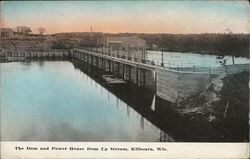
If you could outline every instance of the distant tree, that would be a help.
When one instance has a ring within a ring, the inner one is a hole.
[[[223,55],[219,57],[222,58],[226,55],[231,55],[232,59],[232,63],[234,64],[235,63],[234,58],[234,57],[238,55],[239,56],[241,49],[239,47],[239,38],[234,34],[233,33],[230,29],[226,29],[225,33],[221,34],[219,38],[218,49],[219,50],[221,55]]]
[[[15,29],[16,32],[22,34],[28,34],[32,32],[32,31],[29,27],[25,26],[17,26]]]
[[[54,39],[52,42],[52,47],[50,48],[55,49],[71,49],[75,46],[74,45],[72,42],[71,43],[69,39]]]
[[[39,27],[38,30],[39,34],[43,35],[46,31],[46,29],[42,27]]]

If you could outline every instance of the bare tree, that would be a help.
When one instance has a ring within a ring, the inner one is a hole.
[[[43,35],[46,31],[46,29],[42,27],[39,27],[38,30],[39,34]]]
[[[15,29],[16,32],[19,33],[24,34],[28,34],[32,32],[32,31],[29,27],[25,26],[17,26]]]
[[[233,65],[235,63],[234,56],[238,54],[239,54],[240,51],[238,47],[239,43],[239,38],[234,34],[233,33],[230,29],[226,29],[225,33],[223,33],[220,37],[220,42],[219,47],[218,47],[222,55],[221,58],[224,58],[225,55],[229,55],[232,57],[232,61]]]

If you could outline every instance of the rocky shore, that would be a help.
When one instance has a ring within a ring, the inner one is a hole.
[[[176,111],[184,118],[195,121],[204,122],[218,128],[225,133],[232,132],[226,136],[233,138],[243,141],[248,141],[248,135],[249,113],[249,71],[245,71],[240,73],[227,75],[223,74],[212,80],[207,86],[204,92],[195,95],[185,99],[177,105]]]

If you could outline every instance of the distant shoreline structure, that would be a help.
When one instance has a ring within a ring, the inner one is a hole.
[[[249,34],[235,34],[231,32],[225,33],[213,33],[191,34],[178,34],[158,33],[154,34],[140,33],[113,33],[91,32],[68,32],[52,34],[32,34],[26,31],[22,32],[14,32],[9,28],[1,29],[1,50],[37,51],[46,51],[52,49],[68,49],[86,47],[99,47],[100,42],[110,37],[116,38],[133,37],[137,37],[146,41],[145,50],[166,51],[171,52],[192,53],[213,55],[224,56],[231,55],[237,57],[244,57],[249,58]],[[26,28],[29,32],[29,28],[23,27]],[[25,50],[30,49],[32,50]]]

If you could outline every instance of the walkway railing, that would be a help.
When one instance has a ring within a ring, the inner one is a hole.
[[[86,51],[90,54],[94,54],[98,55],[102,57],[108,58],[111,60],[129,63],[135,65],[139,65],[145,67],[149,67],[150,69],[154,69],[159,68],[157,69],[162,69],[174,72],[184,73],[203,74],[212,74],[233,73],[243,71],[248,71],[249,69],[249,64],[230,65],[223,67],[216,67],[212,68],[208,67],[203,67],[195,66],[191,63],[182,63],[182,65],[176,65],[176,63],[172,62],[165,63],[160,65],[157,65],[153,62],[152,61],[135,58],[134,56],[121,56],[121,54],[117,54],[117,52],[105,49],[99,48],[84,48],[80,49],[76,49],[74,50],[82,51]]]

